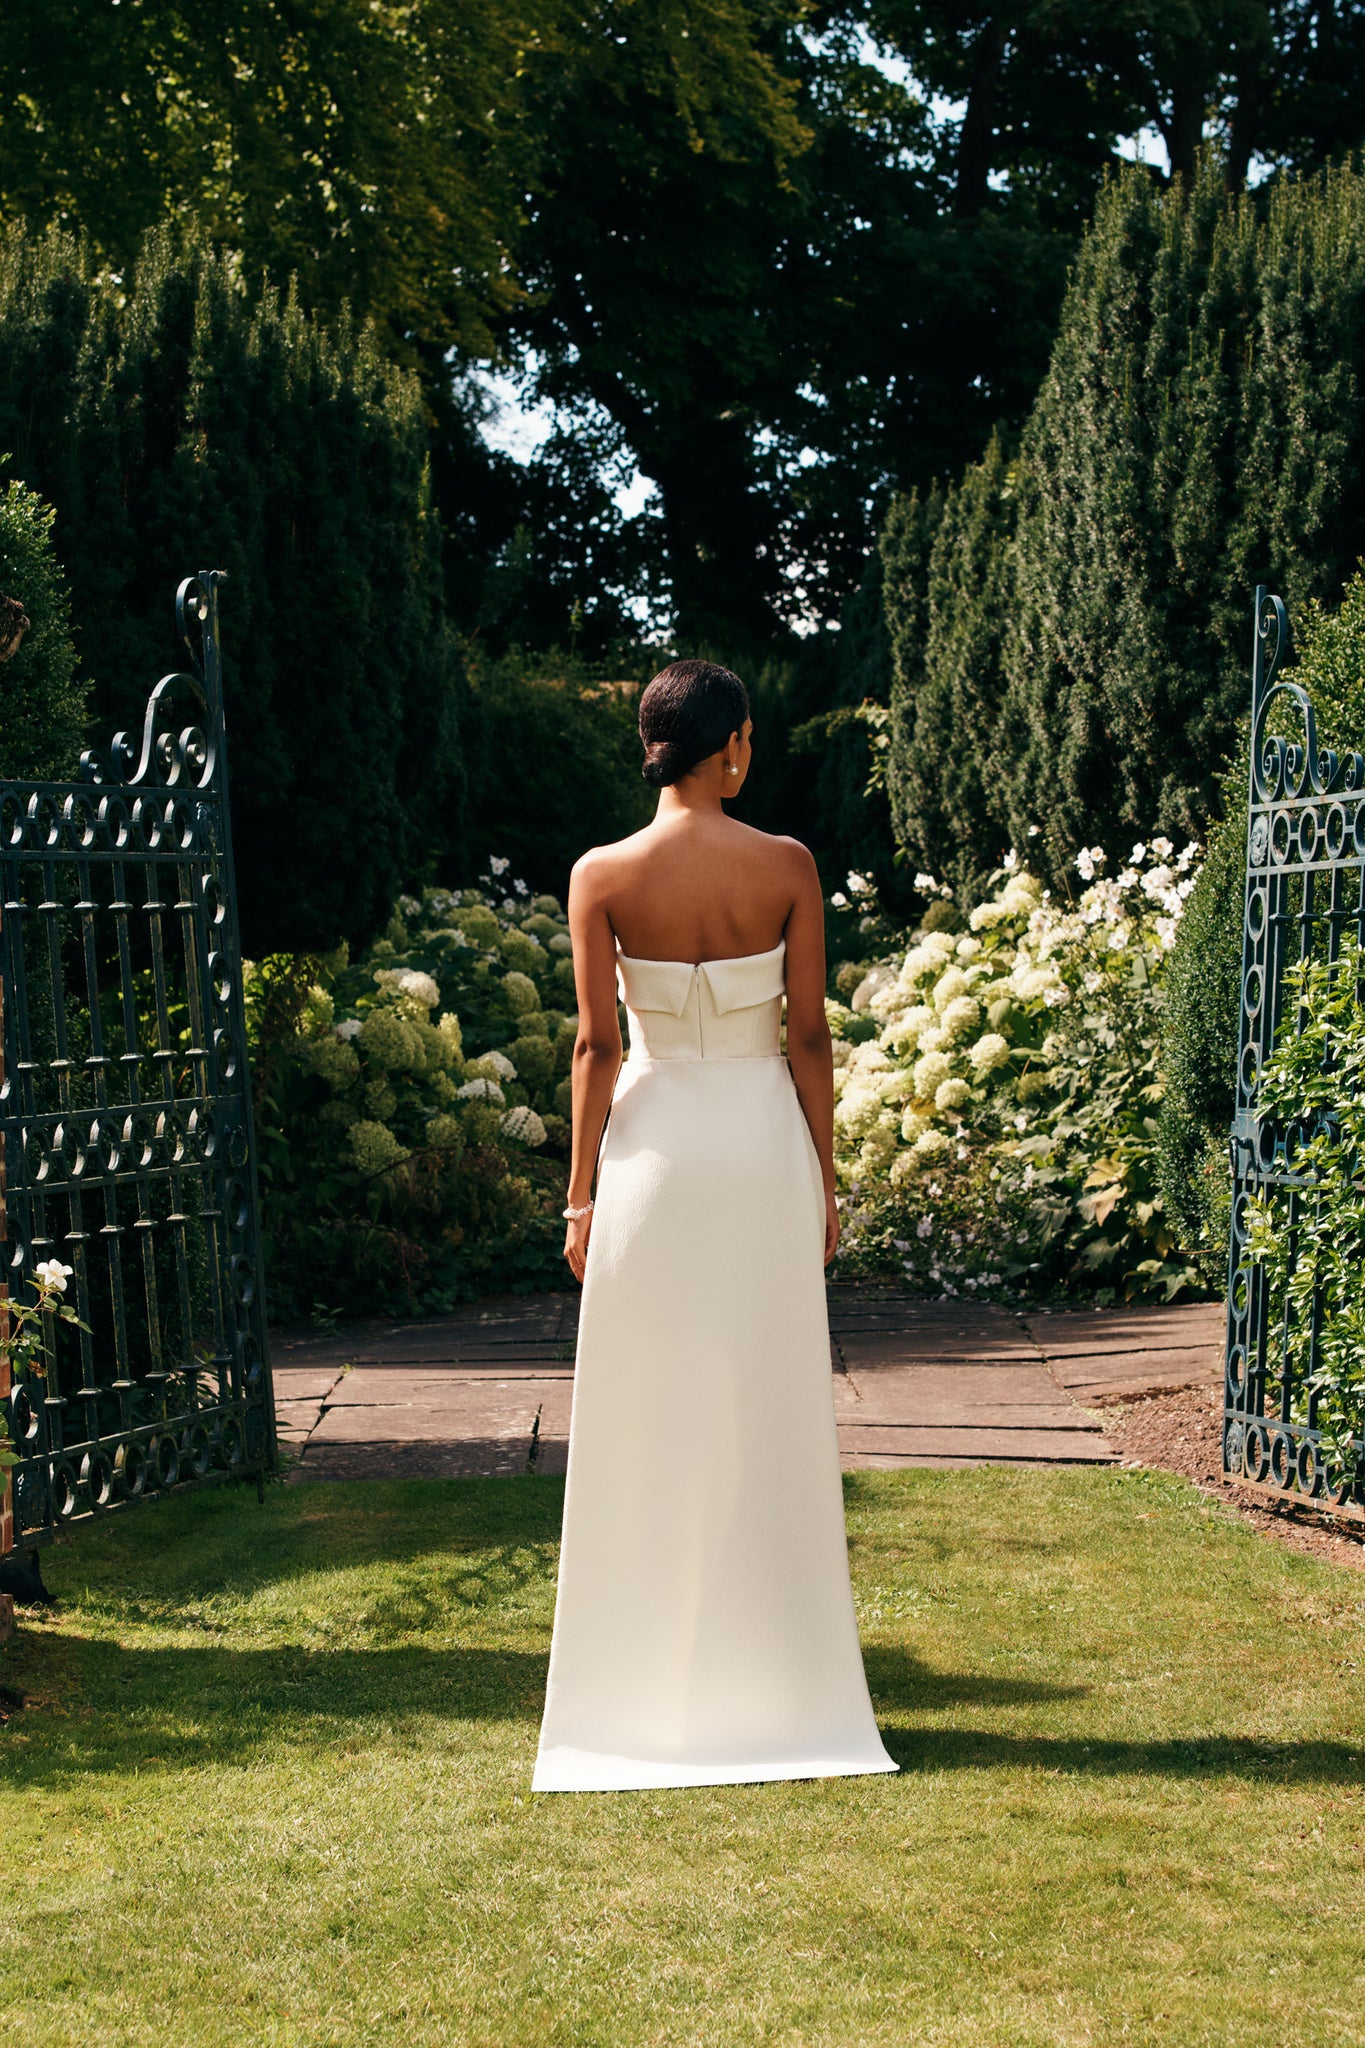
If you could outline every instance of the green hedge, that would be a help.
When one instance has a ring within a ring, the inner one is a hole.
[[[54,512],[35,494],[13,480],[0,493],[0,595],[21,601],[31,623],[16,652],[0,664],[0,777],[20,779],[74,777],[84,741],[88,686],[79,680],[71,627],[69,592],[50,539]]]
[[[55,505],[54,540],[72,589],[78,651],[93,680],[92,725],[102,740],[139,721],[148,689],[177,660],[170,601],[182,574],[209,566],[227,570],[223,612],[236,850],[245,944],[253,953],[363,941],[384,923],[396,893],[445,847],[453,867],[463,858],[456,730],[461,671],[442,611],[440,541],[428,491],[425,423],[416,383],[385,362],[366,335],[306,318],[289,297],[244,279],[234,258],[188,238],[153,235],[130,276],[101,274],[78,241],[57,232],[40,238],[13,230],[0,247],[0,446],[9,469]]]
[[[1161,190],[1138,168],[1108,185],[1075,267],[1050,368],[1012,462],[996,447],[941,499],[894,509],[882,540],[895,668],[890,788],[899,837],[913,862],[965,882],[977,878],[1033,824],[1041,828],[1037,854],[1058,878],[1078,845],[1117,846],[1161,829],[1176,839],[1206,834],[1245,701],[1250,591],[1262,580],[1283,593],[1295,611],[1340,591],[1365,537],[1365,263],[1365,174],[1352,167],[1230,199],[1211,163],[1191,190]]]

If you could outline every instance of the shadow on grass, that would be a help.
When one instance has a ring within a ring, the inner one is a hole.
[[[563,1511],[563,1479],[519,1476],[507,1478],[335,1482],[305,1489],[272,1484],[263,1505],[247,1486],[173,1495],[77,1528],[42,1556],[45,1577],[56,1592],[94,1613],[116,1610],[127,1619],[168,1618],[179,1608],[228,1591],[244,1599],[267,1587],[298,1584],[319,1573],[422,1565],[425,1572],[434,1557],[449,1559],[444,1590],[486,1574],[488,1561],[518,1557],[517,1578],[533,1576],[532,1556],[540,1570],[551,1572]],[[456,1591],[458,1604],[472,1604]]]
[[[863,1661],[873,1702],[879,1709],[916,1711],[956,1704],[1005,1705],[1054,1702],[1088,1696],[1090,1689],[1087,1685],[1062,1685],[981,1674],[967,1674],[934,1670],[904,1650],[884,1646],[864,1646]]]
[[[43,1693],[8,1726],[25,1739],[9,1751],[0,1735],[0,1784],[58,1784],[100,1773],[252,1765],[269,1746],[325,1747],[425,1723],[539,1723],[547,1659],[543,1654],[495,1649],[354,1649],[313,1651],[293,1646],[246,1651],[223,1648],[130,1649],[98,1639],[63,1637],[63,1677],[69,1681],[56,1713],[47,1709]]]
[[[1237,1778],[1286,1784],[1334,1786],[1365,1784],[1365,1753],[1336,1741],[1281,1742],[1234,1736],[1173,1737],[1139,1742],[1002,1734],[976,1730],[942,1729],[915,1731],[881,1729],[886,1748],[907,1773],[977,1770],[1039,1773],[1055,1777],[1141,1776],[1177,1779]]]

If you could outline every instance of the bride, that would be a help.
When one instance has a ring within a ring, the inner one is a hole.
[[[746,827],[723,812],[749,772],[752,728],[745,689],[728,669],[694,659],[669,666],[644,691],[639,714],[646,781],[661,790],[654,823],[622,842],[589,851],[574,868],[569,899],[580,1021],[573,1065],[573,1137],[566,1256],[583,1289],[559,1578],[546,1704],[532,1789],[547,1792],[716,1784],[895,1771],[877,1733],[860,1657],[848,1572],[822,1272],[839,1242],[832,1150],[832,1063],[824,1003],[823,905],[815,864],[801,844]],[[627,1008],[630,1054],[622,1065],[617,980]]]

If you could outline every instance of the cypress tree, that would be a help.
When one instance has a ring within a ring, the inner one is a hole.
[[[1005,621],[1013,512],[1009,470],[999,438],[993,436],[982,462],[969,468],[960,482],[921,506],[911,500],[889,522],[883,547],[894,674],[891,702],[892,756],[888,778],[897,830],[906,852],[918,866],[967,887],[1000,859],[1009,833],[999,777],[1008,739],[1000,727],[1002,637]]]
[[[386,921],[395,895],[459,839],[456,743],[459,666],[442,612],[439,539],[430,503],[424,423],[416,383],[385,361],[363,332],[306,317],[290,295],[246,288],[233,258],[187,238],[152,235],[131,278],[101,276],[71,237],[11,235],[0,258],[0,443],[11,468],[56,505],[55,541],[70,577],[79,648],[93,678],[93,725],[101,740],[138,720],[148,689],[179,658],[170,631],[170,596],[185,571],[216,566],[229,572],[223,607],[236,860],[247,949],[307,949],[365,940]]]
[[[1365,358],[1365,176],[1351,167],[1276,186],[1269,194],[1228,198],[1211,163],[1188,189],[1160,190],[1137,168],[1108,184],[1076,264],[1051,362],[1009,476],[1014,501],[992,509],[992,457],[946,494],[943,540],[918,560],[894,512],[883,540],[903,566],[888,582],[888,621],[897,663],[891,778],[900,838],[924,865],[987,869],[1006,840],[1037,822],[1047,863],[1058,874],[1082,844],[1120,845],[1125,836],[1203,834],[1220,809],[1220,785],[1244,703],[1248,605],[1254,584],[1268,581],[1295,606],[1334,595],[1365,546],[1365,398],[1356,366]],[[958,574],[945,553],[957,527]]]

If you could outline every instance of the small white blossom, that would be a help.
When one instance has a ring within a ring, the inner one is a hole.
[[[508,1110],[500,1120],[500,1132],[505,1138],[530,1148],[536,1148],[545,1143],[547,1133],[543,1120],[533,1109],[526,1105],[520,1105]]]
[[[1145,843],[1139,842],[1134,845],[1130,856],[1130,862],[1134,865],[1138,865],[1146,858],[1147,850]]]
[[[1174,853],[1174,848],[1172,842],[1164,836],[1156,836],[1151,842],[1151,850],[1158,860],[1164,862],[1168,861]]]
[[[74,1269],[54,1257],[38,1263],[35,1269],[35,1275],[39,1285],[43,1288],[59,1293],[65,1293],[67,1285],[67,1280],[73,1273]]]
[[[835,891],[830,898],[831,905],[835,908],[841,910],[848,907],[848,897],[841,891]]]
[[[478,1077],[465,1083],[456,1090],[457,1097],[466,1100],[485,1100],[499,1107],[505,1106],[505,1097],[501,1088],[493,1081],[484,1077]]]
[[[353,1017],[342,1020],[335,1028],[335,1036],[341,1041],[351,1041],[358,1037],[363,1029],[362,1020]]]
[[[930,1215],[921,1218],[916,1227],[916,1234],[921,1239],[927,1239],[932,1235],[934,1227],[934,1217]]]
[[[500,876],[505,873],[510,865],[509,859],[490,856],[488,865],[490,873],[494,876]]]

